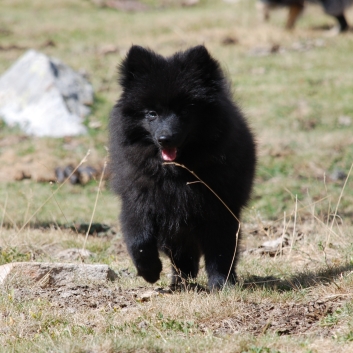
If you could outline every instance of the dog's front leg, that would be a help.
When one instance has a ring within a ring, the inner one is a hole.
[[[156,282],[160,277],[160,273],[162,269],[162,264],[159,258],[157,243],[157,240],[152,231],[148,229],[141,229],[139,221],[135,221],[128,224],[127,224],[126,219],[123,223],[123,232],[127,248],[137,270],[137,274],[143,277],[147,282],[152,283]]]

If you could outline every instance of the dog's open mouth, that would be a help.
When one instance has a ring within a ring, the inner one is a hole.
[[[177,153],[177,148],[173,147],[174,148],[163,148],[162,151],[162,159],[165,161],[174,161],[176,157]]]

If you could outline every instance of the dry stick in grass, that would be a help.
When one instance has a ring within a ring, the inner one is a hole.
[[[305,209],[323,201],[330,198],[329,196],[325,196],[318,200],[314,201],[307,205],[303,206],[297,210],[298,214],[300,211],[306,210]],[[284,188],[284,190],[288,192],[293,198],[294,196],[294,195],[288,188]],[[284,219],[282,218],[284,217],[279,217],[281,218],[277,218],[274,222],[276,222]],[[302,206],[302,202],[299,201],[299,202]],[[313,215],[312,210],[310,213]]]
[[[286,220],[286,211],[284,211],[283,223],[282,240],[280,244],[280,250],[279,254],[281,255],[283,250],[283,241],[285,237],[286,229],[287,231]],[[277,253],[276,254],[277,256]]]
[[[208,188],[218,199],[225,207],[238,222],[239,224],[238,229],[236,233],[236,242],[233,256],[230,268],[225,281],[223,289],[226,285],[228,281],[234,262],[237,248],[240,229],[240,225],[241,225],[240,221],[226,204],[218,195],[212,188],[196,175],[196,173],[187,168],[185,165],[174,162],[165,162],[162,164],[167,165],[174,165],[185,169],[195,177],[198,181],[196,182],[187,182],[186,186],[187,185],[190,185],[198,182],[202,184]]]
[[[329,226],[325,223],[317,216],[311,211],[311,214],[315,219],[317,221],[325,227],[327,228]],[[305,206],[298,210],[299,211],[300,211],[308,207],[324,200],[328,198],[329,197],[324,197],[326,198],[322,198],[322,199],[312,203],[307,206]],[[336,233],[336,232],[331,229],[329,229],[329,232],[333,234],[338,237],[340,236]]]
[[[82,249],[83,250],[85,250],[85,248],[87,240],[91,227],[93,220],[94,215],[96,210],[96,208],[98,201],[99,195],[101,190],[101,186],[105,171],[107,164],[107,160],[105,160],[98,187],[96,198],[90,221],[89,226],[87,231]]]
[[[29,209],[30,209],[31,199],[33,197],[33,193],[31,188],[29,191],[29,193],[30,195],[25,194],[27,201],[27,205],[24,217],[23,218],[24,223],[28,217]]]
[[[90,151],[89,149],[85,156],[81,161],[75,168],[72,172],[60,185],[42,204],[32,215],[24,224],[19,230],[17,234],[19,234],[28,224],[39,211],[47,204],[62,187],[71,177],[82,164],[85,163],[90,153]]]
[[[326,196],[322,198],[298,209],[297,212],[298,213],[303,210],[307,208],[323,201],[331,198],[328,196]],[[310,212],[311,214],[319,223],[328,228],[329,227],[328,224],[326,224],[321,220],[311,211]],[[329,228],[329,232],[338,237],[340,236],[331,228],[330,230]],[[285,189],[290,195],[294,196],[286,187]],[[275,222],[283,219],[283,216],[282,218],[278,218]],[[337,218],[337,215],[336,216]]]
[[[346,178],[340,194],[333,217],[331,224],[330,229],[332,232],[333,226],[333,225],[337,216],[338,209],[342,198],[343,197],[343,193],[349,178],[353,168],[353,162]],[[327,238],[324,251],[325,251],[329,244],[331,232],[330,231]]]
[[[296,241],[296,223],[297,219],[298,203],[297,194],[296,197],[295,207],[294,218],[293,233],[292,237],[290,250],[288,255],[288,259],[290,257],[293,247]]]
[[[69,223],[69,222],[64,213],[55,196],[54,194],[53,197],[53,198],[56,204],[65,220],[68,225]],[[73,227],[77,235],[79,234],[79,233],[76,226],[74,222],[71,223],[73,223]],[[59,229],[59,225],[57,224],[58,229]],[[55,219],[54,222],[55,223],[56,223]]]
[[[9,219],[13,226],[16,231],[18,231],[18,228],[15,221],[13,219],[7,212],[6,209],[7,209],[8,193],[6,197],[5,207],[4,207],[0,205],[1,209],[2,207],[3,213],[3,221],[5,218],[5,216]],[[3,226],[3,223],[2,224]]]
[[[5,204],[3,208],[3,216],[1,221],[0,230],[0,234],[1,234],[3,226],[6,213],[7,204],[8,200],[8,193],[6,193]]]
[[[326,181],[326,175],[324,172],[324,181],[325,191],[328,198],[329,199],[328,208],[327,214],[328,214],[326,225],[328,227],[329,222],[329,218],[331,207],[331,197],[328,196],[328,191]]]

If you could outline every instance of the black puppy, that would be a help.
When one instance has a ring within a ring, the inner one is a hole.
[[[172,262],[173,277],[172,284],[178,284],[182,279],[195,278],[198,273],[200,256],[204,254],[209,288],[220,288],[227,280],[233,284],[236,279],[234,268],[237,260],[237,240],[240,236],[239,222],[241,210],[248,200],[253,182],[255,167],[255,147],[252,135],[242,114],[232,100],[229,86],[217,61],[212,58],[204,46],[197,46],[169,57],[163,57],[151,51],[138,46],[132,46],[120,68],[120,83],[123,89],[121,97],[112,111],[110,125],[110,166],[112,174],[112,186],[115,192],[121,196],[122,208],[120,218],[125,241],[138,273],[147,281],[152,283],[158,280],[162,269],[158,250],[165,252]],[[234,213],[235,218],[207,187],[187,170],[173,163],[182,163],[212,188]]]

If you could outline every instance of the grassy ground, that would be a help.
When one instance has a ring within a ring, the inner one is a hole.
[[[96,93],[92,115],[86,120],[101,122],[100,129],[89,129],[89,135],[71,140],[23,138],[18,130],[0,124],[0,161],[3,166],[10,153],[14,161],[27,156],[60,164],[67,158],[77,163],[91,150],[87,163],[106,158],[108,114],[120,92],[116,82],[116,67],[132,43],[147,46],[165,55],[203,42],[219,60],[231,79],[235,97],[244,110],[257,137],[259,153],[257,180],[252,202],[244,213],[244,251],[286,232],[290,243],[281,255],[273,257],[244,253],[239,264],[239,286],[216,294],[190,292],[170,294],[160,293],[145,300],[142,294],[153,288],[134,276],[134,270],[123,245],[117,222],[119,203],[103,182],[93,220],[113,226],[117,234],[103,237],[89,237],[86,247],[95,255],[85,262],[108,264],[122,275],[118,282],[79,290],[80,301],[74,295],[62,296],[56,288],[33,288],[27,292],[16,284],[9,284],[0,291],[0,351],[9,352],[220,352],[347,352],[353,340],[352,301],[353,201],[351,167],[353,160],[353,72],[351,68],[353,33],[329,38],[323,28],[335,24],[319,7],[309,7],[292,34],[282,30],[286,14],[284,10],[275,11],[269,24],[259,21],[253,0],[242,0],[232,3],[202,0],[198,6],[187,8],[179,6],[178,1],[145,1],[151,8],[144,13],[125,13],[98,7],[88,0],[57,0],[47,1],[2,0],[0,6],[0,73],[4,72],[27,48],[35,48],[60,59],[73,67],[87,71]],[[83,246],[84,236],[68,229],[74,223],[88,223],[93,213],[99,181],[83,186],[59,185],[26,180],[21,182],[8,181],[0,183],[0,264],[16,261],[55,261],[60,250]],[[168,282],[168,265],[166,261],[162,278],[157,285],[166,289]],[[199,280],[201,286],[207,282],[202,269]],[[353,24],[353,10],[348,12],[348,21]],[[30,219],[31,227],[21,228]],[[51,40],[55,46],[45,45]]]

